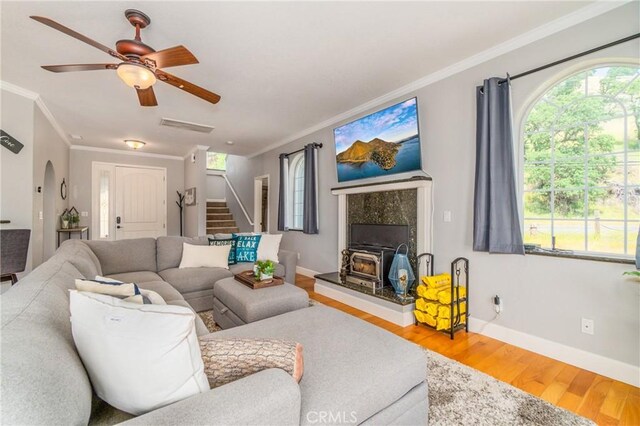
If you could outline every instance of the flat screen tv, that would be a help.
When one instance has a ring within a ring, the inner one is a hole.
[[[417,98],[412,98],[379,111],[334,129],[334,134],[336,149],[337,173],[339,182],[390,175],[394,174],[421,170],[421,152],[418,121],[417,104]]]

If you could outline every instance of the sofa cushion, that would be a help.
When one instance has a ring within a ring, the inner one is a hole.
[[[136,271],[132,272],[107,275],[107,278],[109,278],[123,282],[140,284],[140,283],[152,281],[162,281],[162,279],[156,272],[148,271]]]
[[[203,336],[210,334],[210,331],[209,331],[201,317],[197,314],[193,308],[187,301],[183,300],[174,300],[169,304],[176,306],[181,306],[190,309],[195,314],[195,325],[196,333],[198,337]]]
[[[77,239],[71,239],[63,242],[56,252],[56,256],[60,261],[65,260],[69,261],[85,278],[92,279],[97,275],[102,275],[102,269],[99,260],[90,248],[84,242]]]
[[[74,288],[76,278],[83,278],[82,274],[68,261],[55,254],[52,258],[37,268],[0,296],[2,308],[2,324],[0,332],[2,339],[2,350],[0,358],[2,403],[0,407],[0,416],[3,424],[44,425],[70,425],[87,424],[91,411],[92,390],[90,382],[73,342],[69,317],[69,290]]]
[[[254,263],[248,262],[242,262],[234,265],[230,265],[229,268],[232,274],[238,274],[245,271],[253,270]],[[285,275],[285,266],[279,263],[275,263],[275,269],[274,274],[275,276],[284,277]]]
[[[182,257],[183,243],[186,243],[196,245],[208,245],[208,237],[197,237],[193,238],[174,236],[163,236],[157,238],[157,270],[160,271],[172,268],[177,268],[180,264]]]
[[[183,269],[175,268],[171,268],[159,272],[159,275],[177,289],[181,294],[208,289],[212,289],[215,282],[232,275],[230,271],[222,268],[187,268]]]
[[[314,412],[354,413],[358,420],[352,423],[360,423],[397,401],[427,378],[427,358],[422,348],[380,328],[347,314],[325,306],[312,306],[246,325],[217,332],[215,338],[247,337],[262,338],[277,338],[297,341],[304,346],[305,372],[300,384],[302,397],[301,424],[309,424],[316,416],[306,414]]]
[[[138,239],[131,239],[116,241],[86,241],[99,260],[102,268],[103,275],[111,275],[136,271],[157,271],[156,254],[156,240],[153,238],[142,238]]]
[[[139,284],[139,288],[153,291],[157,293],[164,299],[167,304],[173,304],[172,302],[176,300],[184,300],[183,296],[171,285],[158,277],[158,280],[154,281],[147,281]]]

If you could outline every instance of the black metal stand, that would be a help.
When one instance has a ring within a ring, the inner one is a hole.
[[[469,260],[460,256],[451,263],[451,275],[452,279],[451,286],[451,296],[450,313],[451,311],[450,337],[453,341],[454,337],[454,333],[464,326],[466,332],[468,332],[469,306]],[[465,289],[465,296],[461,298],[460,295],[459,288],[463,281]],[[466,306],[465,313],[461,314],[460,305],[466,301]],[[463,272],[463,280],[460,279]],[[456,311],[454,311],[454,305],[456,307]],[[464,322],[460,321],[464,317]],[[454,312],[457,314],[454,317]]]
[[[449,329],[439,331],[447,333],[453,341],[456,332],[463,329],[468,333],[469,313],[469,259],[460,257],[451,262],[451,297],[449,305],[450,313],[450,325]],[[426,273],[429,277],[434,275],[434,255],[430,253],[423,253],[417,256],[417,265],[419,270],[420,265],[420,261],[423,256],[426,260]],[[427,324],[424,324],[415,319],[415,325],[422,325],[434,329],[438,329]],[[464,286],[465,291],[464,297],[460,297],[460,286]],[[464,313],[461,313],[461,305],[466,302],[466,308]]]

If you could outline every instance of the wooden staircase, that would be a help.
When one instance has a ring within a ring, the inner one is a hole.
[[[226,202],[207,202],[207,234],[224,233],[235,233],[239,232],[239,228],[237,226],[232,214],[231,214]]]

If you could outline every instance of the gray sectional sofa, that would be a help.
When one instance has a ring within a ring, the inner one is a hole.
[[[265,424],[272,425],[315,424],[426,424],[428,407],[426,377],[426,356],[418,346],[356,318],[325,306],[313,306],[212,334],[214,338],[247,337],[265,337],[295,340],[303,344],[305,369],[303,379],[298,384],[282,370],[270,369],[137,417],[118,411],[97,398],[74,345],[69,318],[69,289],[74,288],[74,278],[90,278],[101,275],[137,282],[141,288],[157,291],[168,303],[189,307],[197,311],[212,308],[214,282],[230,275],[229,271],[205,271],[202,267],[183,274],[178,269],[183,239],[169,237],[115,242],[83,242],[76,240],[65,242],[53,257],[33,271],[0,297],[2,311],[1,336],[1,395],[0,417],[4,424],[113,424],[123,422],[134,424]],[[297,258],[295,254],[283,253],[279,273],[292,274],[289,261]],[[209,334],[201,319],[196,315],[197,335]]]

